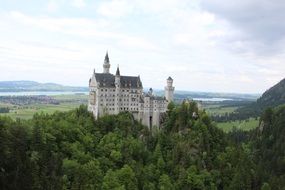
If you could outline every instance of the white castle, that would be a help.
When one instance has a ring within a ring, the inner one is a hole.
[[[89,81],[89,97],[88,110],[92,112],[95,118],[96,119],[101,116],[109,114],[117,114],[126,111],[131,112],[135,119],[139,121],[143,124],[147,126],[152,130],[153,126],[160,127],[161,122],[163,117],[167,110],[167,106],[169,102],[173,101],[173,97],[174,89],[173,84],[173,80],[170,76],[167,80],[167,85],[165,88],[165,96],[163,97],[155,96],[152,89],[150,88],[149,92],[145,93],[143,91],[143,86],[139,76],[124,76],[120,75],[120,71],[118,66],[115,76],[109,72],[110,68],[110,64],[109,57],[107,51],[105,58],[103,66],[103,73],[95,73],[95,68],[92,76]]]

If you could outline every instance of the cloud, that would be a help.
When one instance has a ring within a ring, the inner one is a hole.
[[[84,0],[72,0],[71,5],[74,7],[79,8],[83,8],[87,5],[86,4]]]
[[[261,92],[280,80],[285,75],[285,58],[282,28],[274,23],[278,15],[261,18],[263,13],[259,10],[254,11],[254,5],[258,9],[266,9],[262,4],[266,1],[262,0],[260,5],[254,0],[231,2],[223,0],[167,0],[163,1],[159,0],[148,1],[138,0],[108,0],[100,1],[60,0],[56,1],[50,0],[50,11],[46,10],[48,4],[36,4],[33,10],[25,8],[18,9],[13,6],[5,11],[0,12],[0,30],[1,34],[0,63],[5,73],[13,73],[15,77],[47,81],[57,82],[72,85],[86,85],[94,66],[97,72],[101,72],[105,52],[108,48],[110,55],[112,73],[118,63],[123,75],[136,75],[140,74],[145,86],[151,86],[155,88],[163,88],[166,79],[170,74],[174,79],[176,89],[207,91],[222,91]],[[277,35],[271,33],[271,24],[263,26],[263,20],[270,24],[270,18],[275,28],[282,31]],[[277,8],[269,4],[266,10],[268,14]],[[12,74],[0,76],[2,81],[8,77],[12,78]],[[63,77],[59,73],[68,73]],[[50,78],[53,74],[58,76]],[[37,73],[44,71],[41,75]]]
[[[245,52],[251,51],[257,54],[274,54],[279,53],[280,49],[284,48],[285,30],[285,24],[284,20],[285,16],[285,4],[283,0],[256,0],[238,1],[216,0],[201,0],[201,8],[212,13],[218,17],[219,19],[224,20],[230,24],[233,29],[237,31],[238,35],[234,34],[224,39],[226,43],[231,44],[233,49],[238,50]]]
[[[57,1],[53,0],[52,0],[48,1],[48,3],[47,8],[48,12],[54,12],[58,10],[59,9],[59,5]]]
[[[70,47],[63,46],[53,45],[41,42],[35,41],[21,41],[18,43],[22,44],[26,46],[30,46],[38,48],[48,48],[52,49],[65,51],[70,52],[78,52],[81,50]]]
[[[47,30],[53,32],[59,32],[65,34],[78,36],[84,38],[107,39],[105,42],[107,42],[111,40],[120,46],[132,48],[144,49],[153,50],[159,50],[158,46],[144,38],[113,31],[111,31],[112,25],[111,23],[105,20],[100,19],[94,20],[95,19],[79,18],[64,18],[42,17],[35,17],[27,15],[17,11],[13,11],[9,13],[9,17],[11,17],[16,21],[25,25],[36,27]]]
[[[109,1],[101,3],[98,8],[97,11],[100,15],[113,18],[118,18],[126,15],[131,13],[133,9],[132,3],[130,1],[122,0],[111,0],[113,1]]]

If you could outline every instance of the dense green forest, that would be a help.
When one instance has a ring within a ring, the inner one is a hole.
[[[126,189],[130,190],[139,189],[147,190],[156,189],[166,190],[179,189],[191,190],[208,189],[235,189],[239,190],[254,189],[282,189],[285,185],[285,161],[284,157],[285,143],[285,107],[281,107],[274,110],[267,109],[261,118],[260,125],[255,131],[245,132],[235,130],[227,135],[216,127],[204,111],[199,111],[195,102],[184,102],[180,105],[170,104],[164,125],[160,131],[153,132],[133,119],[132,115],[126,112],[111,116],[105,116],[95,121],[84,105],[70,112],[57,112],[51,115],[45,114],[35,114],[32,120],[13,120],[8,117],[0,117],[0,189],[85,189],[114,189],[121,190]],[[198,113],[197,117],[193,117],[193,112]]]

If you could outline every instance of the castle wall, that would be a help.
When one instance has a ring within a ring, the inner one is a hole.
[[[88,110],[92,112],[95,118],[96,119],[104,115],[111,114],[117,114],[121,112],[127,111],[132,113],[135,119],[141,122],[152,130],[155,130],[155,127],[160,128],[160,118],[161,114],[166,112],[168,103],[173,100],[173,96],[174,88],[172,85],[173,80],[170,76],[167,80],[167,85],[165,88],[165,98],[153,96],[151,88],[149,93],[145,95],[143,93],[143,89],[142,84],[139,77],[124,76],[120,76],[119,68],[117,68],[116,76],[109,73],[110,64],[108,54],[106,54],[105,59],[103,66],[105,74],[99,73],[95,73],[95,70],[89,82],[89,97]]]
[[[139,112],[139,101],[142,90],[143,89],[137,88],[122,88],[118,90],[119,89],[113,88],[99,88],[97,89],[98,93],[98,109],[97,107],[99,117],[108,114],[116,114],[123,111],[138,112]],[[94,96],[91,93],[90,96]]]

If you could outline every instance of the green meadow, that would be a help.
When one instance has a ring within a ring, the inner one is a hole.
[[[59,104],[46,104],[38,103],[20,106],[13,105],[5,103],[0,103],[1,108],[2,107],[9,107],[11,112],[7,113],[0,113],[0,115],[4,115],[9,116],[14,119],[18,118],[23,119],[31,119],[35,113],[46,113],[51,114],[57,111],[68,111],[73,109],[76,108],[82,104],[86,104],[87,102],[88,96],[86,95],[78,95],[74,94],[76,95],[59,95],[51,96],[55,99],[59,101]]]
[[[238,121],[221,122],[216,123],[217,127],[221,129],[225,132],[230,132],[234,127],[238,129],[245,130],[243,131],[248,131],[255,128],[259,125],[259,119],[251,118],[250,119]]]
[[[26,105],[20,106],[7,103],[0,102],[0,107],[10,107],[10,113],[0,113],[0,115],[4,115],[9,116],[14,119],[18,118],[23,119],[31,119],[35,113],[46,113],[51,114],[57,111],[68,111],[78,107],[82,104],[87,104],[88,96],[83,94],[72,94],[68,95],[55,95],[51,97],[59,102],[59,104],[49,104],[37,103]],[[235,127],[242,130],[250,130],[258,126],[259,119],[249,118],[251,119],[239,121],[220,122],[216,122],[217,127],[221,128],[223,131],[228,132],[232,130],[234,126]],[[206,105],[202,107],[204,108],[209,115],[222,115],[234,112],[238,107],[234,106],[230,107],[226,107],[218,103],[216,104]]]

